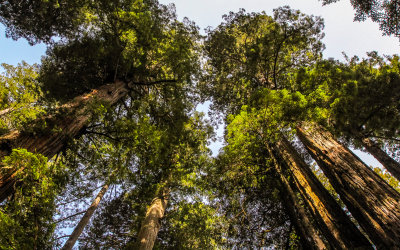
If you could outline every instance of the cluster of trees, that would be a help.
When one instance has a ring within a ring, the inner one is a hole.
[[[237,12],[226,15],[220,25],[201,37],[197,26],[189,20],[177,21],[174,5],[164,6],[155,0],[43,1],[3,1],[0,7],[0,20],[6,27],[6,34],[14,39],[25,38],[32,44],[43,42],[49,45],[40,65],[4,65],[0,79],[0,248],[9,249],[71,249],[79,241],[79,248],[176,249],[262,248],[269,247],[285,249],[395,249],[400,245],[400,167],[396,154],[399,140],[400,114],[398,91],[400,87],[400,57],[394,56],[382,57],[371,51],[366,59],[348,58],[346,62],[322,59],[323,20],[286,7],[275,9],[274,14]],[[217,157],[211,157],[209,143],[214,137],[211,123],[195,107],[206,100],[211,100],[212,117],[225,121],[225,145]],[[372,169],[349,150],[349,146],[370,152],[388,170]]]

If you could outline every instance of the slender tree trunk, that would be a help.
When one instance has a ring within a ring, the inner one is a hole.
[[[358,137],[367,151],[376,158],[391,175],[399,180],[400,180],[400,163],[396,161],[385,152],[383,151],[379,145],[378,145],[373,141],[367,137]]]
[[[94,213],[104,195],[107,191],[109,187],[108,184],[105,184],[100,191],[82,218],[64,245],[62,249],[63,250],[68,250],[72,249],[78,239]]]
[[[5,156],[10,154],[13,148],[24,148],[31,152],[39,153],[49,158],[51,158],[65,147],[68,141],[78,135],[87,124],[90,117],[88,113],[89,104],[97,101],[114,104],[128,93],[128,88],[126,83],[119,81],[114,82],[116,83],[104,85],[98,89],[94,90],[90,93],[77,97],[72,101],[60,107],[56,115],[52,115],[35,121],[40,124],[46,124],[46,127],[41,131],[37,133],[28,133],[16,130],[0,137],[0,161]],[[12,170],[0,176],[0,202],[13,192],[11,188],[15,185],[14,172]]]
[[[167,205],[169,193],[168,191],[163,191],[161,196],[154,198],[150,206],[147,210],[146,215],[141,227],[138,235],[137,248],[141,250],[149,250],[153,249],[154,244],[161,226],[161,220],[164,216]]]
[[[304,123],[297,127],[298,136],[309,152],[317,162],[351,213],[376,246],[380,249],[394,249],[400,247],[400,194],[398,193],[348,149],[344,146],[335,140],[329,132],[318,126],[312,128],[308,125]]]
[[[367,249],[373,249],[367,238],[360,232],[330,194],[320,182],[308,166],[286,138],[282,137],[275,145],[276,150],[274,150],[283,161],[294,178],[293,179],[307,206],[310,210],[321,231],[328,241],[331,246],[336,249],[354,249],[358,248]]]
[[[298,196],[291,186],[288,180],[285,176],[284,172],[277,158],[275,158],[275,154],[271,148],[267,144],[267,148],[269,152],[275,168],[280,180],[282,187],[282,193],[281,195],[285,204],[286,209],[288,213],[289,217],[301,239],[301,243],[304,249],[328,249],[329,246],[323,240],[310,219],[305,209],[301,203]]]

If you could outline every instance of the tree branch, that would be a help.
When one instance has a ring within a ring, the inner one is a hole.
[[[130,84],[137,85],[149,86],[158,84],[163,83],[175,83],[178,81],[174,79],[165,79],[163,80],[159,80],[151,82],[137,82],[131,81]]]
[[[79,212],[74,214],[58,220],[55,222],[57,224],[70,218],[77,216],[86,212],[86,210]]]

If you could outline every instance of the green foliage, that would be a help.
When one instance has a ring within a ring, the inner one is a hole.
[[[198,200],[193,202],[183,201],[175,203],[172,208],[168,210],[166,218],[163,222],[159,236],[160,240],[156,242],[154,249],[220,249],[224,241],[221,233],[225,228],[223,223],[227,223],[223,219],[213,207]]]
[[[269,154],[265,144],[275,141],[280,135],[279,130],[283,129],[279,121],[280,117],[284,112],[280,109],[285,106],[278,103],[294,101],[286,91],[264,91],[264,99],[258,98],[259,102],[265,102],[265,106],[259,104],[261,110],[244,106],[238,116],[231,115],[228,119],[229,123],[226,129],[226,145],[214,164],[210,166],[206,179],[213,191],[215,206],[219,207],[219,211],[226,219],[226,241],[225,246],[232,248],[276,247],[283,248],[290,234],[289,224],[280,196],[278,177],[269,159]]]
[[[180,23],[176,18],[174,6],[164,6],[153,0],[139,1],[97,1],[85,10],[90,17],[87,22],[88,29],[73,40],[62,40],[51,45],[47,52],[47,57],[43,59],[40,76],[44,91],[48,96],[64,101],[117,79],[124,81],[134,90],[139,91],[144,86],[159,84],[173,85],[181,83],[190,83],[199,73],[199,60],[198,27],[187,19]]]
[[[199,203],[188,203],[183,200],[199,197],[206,198],[200,194],[205,194],[199,185],[201,181],[199,178],[200,172],[209,161],[208,156],[209,150],[206,146],[211,131],[207,124],[203,123],[201,115],[195,114],[191,119],[173,120],[166,120],[155,123],[148,115],[138,112],[130,119],[125,118],[117,123],[121,130],[118,136],[126,136],[128,140],[120,142],[125,146],[118,149],[119,153],[125,148],[129,153],[118,156],[125,165],[121,166],[116,173],[117,178],[116,183],[121,183],[120,189],[121,193],[101,207],[94,220],[90,229],[80,241],[82,246],[93,247],[128,247],[136,241],[137,234],[148,206],[160,190],[168,188],[171,193],[165,219],[162,226],[162,231],[159,235],[159,244],[166,248],[194,245],[203,243],[212,244],[206,239],[212,239],[216,240],[216,236],[208,234],[211,230],[215,231],[216,215],[212,213],[211,208]],[[201,221],[200,214],[206,219],[203,227],[194,227],[189,232],[187,227]],[[118,212],[121,207],[125,208],[123,212]],[[107,164],[108,168],[113,167]],[[114,160],[117,155],[113,155]]]
[[[82,20],[82,16],[85,6],[89,5],[89,1],[78,0],[70,1],[48,0],[20,0],[16,1],[3,1],[0,7],[0,22],[6,26],[6,35],[16,40],[21,37],[26,38],[32,45],[41,41],[51,42],[53,36],[65,36],[71,34],[78,26]]]
[[[367,136],[383,144],[387,143],[392,144],[399,133],[400,118],[398,110],[399,104],[397,95],[400,85],[399,56],[393,56],[384,58],[379,56],[376,52],[371,52],[366,59],[360,60],[356,57],[349,59],[347,63],[340,63],[336,61],[322,61],[311,67],[303,69],[294,75],[292,82],[293,90],[299,91],[308,97],[309,101],[308,109],[312,114],[309,118],[330,127],[335,134],[352,142],[357,147],[362,146],[354,139],[358,136]]]
[[[52,220],[55,209],[55,198],[59,193],[64,182],[64,170],[62,164],[56,164],[48,163],[46,157],[31,153],[24,149],[14,149],[10,156],[6,156],[3,161],[2,175],[7,175],[11,173],[15,174],[17,181],[15,184],[15,192],[11,200],[0,206],[0,249],[46,249],[51,248],[51,240],[55,225]]]
[[[23,62],[16,66],[2,64],[4,71],[0,76],[0,135],[12,129],[20,129],[33,120],[39,115],[44,113],[44,108],[37,104],[42,94],[42,93],[37,80],[38,74],[38,65],[29,65]]]
[[[274,10],[274,17],[268,16],[264,13],[246,13],[242,10],[236,14],[232,12],[224,17],[225,21],[214,30],[209,30],[205,46],[206,55],[208,59],[206,66],[207,74],[200,86],[205,94],[213,98],[213,104],[217,109],[238,112],[243,104],[244,106],[254,93],[265,88],[280,89],[285,87],[287,83],[286,78],[300,67],[310,65],[321,57],[321,52],[324,47],[321,42],[322,36],[323,22],[321,18],[306,15],[297,10],[293,10],[288,7],[282,7]]]
[[[368,18],[371,18],[372,21],[378,23],[381,31],[383,32],[383,35],[394,35],[398,37],[400,36],[400,28],[398,14],[399,16],[399,3],[394,0],[385,1],[367,0],[354,0],[350,2],[355,10],[356,11],[354,19],[356,21],[364,21]],[[322,0],[323,4],[329,4],[340,0]]]
[[[400,192],[400,181],[393,177],[390,173],[385,170],[382,169],[378,167],[376,167],[372,169],[380,176],[391,186],[397,191]]]

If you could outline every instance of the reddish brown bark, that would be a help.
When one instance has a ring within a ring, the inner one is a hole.
[[[376,158],[391,175],[399,180],[400,180],[400,163],[396,161],[392,158],[385,152],[382,150],[380,146],[370,139],[366,137],[361,137],[360,140],[367,151]]]
[[[398,193],[348,149],[343,145],[336,141],[330,133],[319,126],[312,127],[304,123],[297,127],[298,136],[330,181],[332,185],[354,217],[376,246],[380,249],[394,249],[400,247],[400,194]]]
[[[51,158],[63,149],[69,140],[77,136],[88,123],[90,117],[88,113],[90,104],[96,101],[112,104],[114,104],[128,93],[128,88],[126,84],[120,81],[114,82],[116,83],[104,85],[98,89],[94,90],[90,93],[75,98],[75,99],[59,108],[57,114],[38,120],[37,123],[46,124],[42,131],[35,133],[28,133],[20,131],[13,131],[1,137],[0,138],[0,161],[5,156],[11,153],[13,148],[24,148],[31,152],[38,153]],[[8,189],[15,185],[15,181],[13,177],[14,173],[11,172],[0,177],[0,201],[3,201],[13,191]]]
[[[301,243],[305,249],[328,249],[328,245],[323,240],[307,214],[307,213],[294,189],[293,189],[288,180],[285,176],[284,171],[278,159],[273,156],[277,154],[267,145],[267,148],[269,152],[275,168],[280,180],[282,187],[281,191],[286,210],[289,216],[291,221],[300,237]]]
[[[165,210],[167,206],[168,198],[168,192],[164,192],[161,196],[154,199],[153,200],[150,206],[147,210],[146,215],[139,232],[137,245],[139,250],[149,250],[153,249],[154,244],[161,226],[161,220],[164,216]]]
[[[286,138],[281,138],[275,145],[275,151],[280,159],[282,159],[292,176],[296,186],[317,223],[320,230],[327,239],[329,244],[336,249],[373,249],[370,243],[367,239],[356,227],[330,194],[320,182],[311,170]]]
[[[68,250],[72,249],[87,224],[97,208],[100,202],[104,195],[107,191],[109,186],[105,184],[100,191],[92,203],[83,216],[78,224],[75,228],[71,235],[70,234],[69,238],[65,243],[62,249],[63,250]]]

